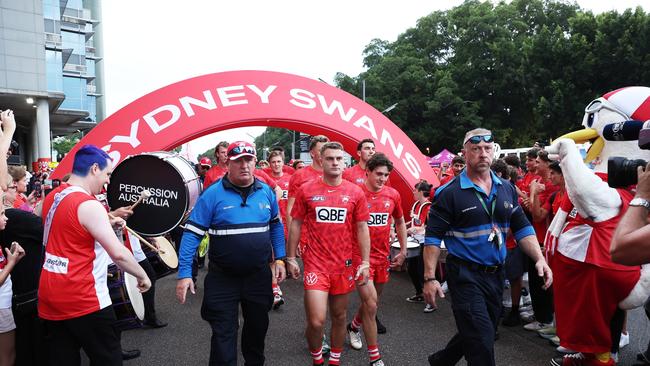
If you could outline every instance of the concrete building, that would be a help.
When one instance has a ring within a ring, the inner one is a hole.
[[[0,110],[14,109],[18,126],[14,139],[20,144],[20,154],[11,158],[10,162],[29,165],[40,159],[55,159],[51,151],[51,139],[57,136],[67,135],[77,131],[86,132],[104,118],[102,47],[101,0],[0,0]]]

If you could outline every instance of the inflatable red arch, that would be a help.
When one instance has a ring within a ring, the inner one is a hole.
[[[412,200],[412,186],[422,179],[438,184],[438,179],[428,165],[424,156],[408,136],[379,111],[351,94],[322,82],[290,74],[265,71],[231,71],[200,76],[181,81],[156,90],[134,101],[101,122],[75,146],[61,162],[53,174],[53,178],[60,178],[71,170],[73,155],[80,146],[91,144],[101,147],[118,163],[128,156],[153,151],[170,150],[184,143],[213,132],[247,126],[268,126],[285,128],[313,135],[324,134],[332,140],[341,142],[348,153],[356,157],[356,146],[361,139],[370,138],[375,139],[377,151],[385,153],[394,163],[395,169],[391,175],[391,183],[402,195],[404,209],[408,209]]]

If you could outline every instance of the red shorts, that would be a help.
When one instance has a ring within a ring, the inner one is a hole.
[[[388,261],[377,263],[372,263],[372,259],[369,270],[369,280],[377,284],[383,284],[389,281],[390,268],[390,264]],[[353,258],[353,267],[355,270],[355,274],[361,263],[360,257]]]
[[[390,267],[388,263],[384,263],[380,264],[371,264],[369,271],[369,280],[371,280],[376,284],[383,284],[389,282]],[[359,267],[354,267],[357,268]]]
[[[345,269],[344,273],[336,273],[336,274],[313,271],[311,271],[306,267],[304,271],[304,278],[303,282],[305,290],[317,290],[329,293],[331,295],[336,295],[347,294],[354,290],[354,275],[352,267],[350,267]]]

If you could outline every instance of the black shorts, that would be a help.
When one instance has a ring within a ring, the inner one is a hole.
[[[509,281],[513,281],[518,279],[522,277],[525,271],[526,267],[526,263],[524,259],[524,255],[520,247],[516,246],[515,248],[508,250],[505,262],[505,271],[506,277]]]

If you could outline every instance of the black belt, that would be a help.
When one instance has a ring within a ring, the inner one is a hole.
[[[503,267],[501,264],[497,265],[485,265],[465,260],[455,256],[449,254],[446,259],[447,262],[458,263],[456,264],[462,265],[474,271],[489,273],[493,274],[499,272]]]

